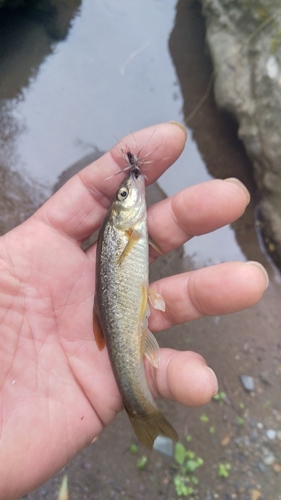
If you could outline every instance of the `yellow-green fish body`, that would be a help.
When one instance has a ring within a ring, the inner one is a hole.
[[[159,349],[156,339],[148,329],[147,320],[149,315],[148,296],[155,307],[163,309],[164,303],[162,297],[149,290],[148,279],[149,258],[148,253],[149,242],[147,230],[144,176],[140,172],[136,165],[131,167],[126,179],[121,183],[112,206],[105,219],[100,231],[97,250],[97,271],[95,306],[95,324],[99,324],[105,339],[114,375],[123,400],[124,405],[139,440],[151,449],[155,438],[161,434],[177,440],[178,436],[174,429],[160,412],[151,394],[146,378],[143,360],[144,353],[156,368],[159,362]]]

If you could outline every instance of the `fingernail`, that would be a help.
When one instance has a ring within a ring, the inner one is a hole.
[[[250,200],[250,194],[248,190],[245,186],[239,179],[233,177],[224,179],[226,182],[231,182],[235,184],[242,189],[245,194],[246,194],[247,198],[247,205],[249,204]]]
[[[178,126],[184,133],[185,135],[185,142],[187,139],[187,131],[184,125],[179,122],[175,121],[170,121],[167,123]]]
[[[217,394],[218,390],[218,382],[215,372],[211,369],[213,368],[207,367],[206,367],[212,375],[212,376],[214,383],[214,391],[212,397],[213,397]]]
[[[259,269],[263,273],[265,280],[265,288],[266,290],[269,284],[269,279],[268,274],[265,268],[259,262],[255,261],[248,261],[247,264],[252,265]]]

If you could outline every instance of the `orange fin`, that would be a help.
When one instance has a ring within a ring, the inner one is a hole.
[[[166,306],[164,299],[161,295],[153,289],[149,287],[148,293],[148,297],[151,304],[155,309],[165,312]]]
[[[130,230],[125,231],[125,232],[128,237],[128,241],[122,253],[118,259],[118,263],[119,265],[130,252],[133,247],[137,241],[141,238],[141,234],[136,230],[128,229]]]
[[[94,305],[93,314],[93,329],[96,342],[98,348],[101,352],[104,349],[105,345],[105,340],[103,332],[99,318],[95,308],[95,306]]]
[[[157,243],[154,242],[151,238],[150,236],[149,239],[149,243],[160,255],[164,255],[164,253]]]
[[[159,345],[155,337],[151,332],[146,326],[142,324],[141,326],[143,338],[142,343],[143,341],[143,350],[142,348],[143,353],[152,365],[156,368],[158,368],[160,363],[160,350]]]
[[[159,410],[155,410],[153,413],[146,416],[130,415],[128,412],[128,415],[137,437],[142,444],[148,448],[152,449],[156,437],[160,435],[168,437],[174,441],[178,441],[178,435],[172,426],[164,416]]]

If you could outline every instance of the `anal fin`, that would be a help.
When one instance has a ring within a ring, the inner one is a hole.
[[[144,340],[143,345],[143,353],[152,365],[156,368],[158,368],[160,363],[160,350],[159,345],[155,337],[147,327],[143,324],[141,325],[142,331],[142,335]]]

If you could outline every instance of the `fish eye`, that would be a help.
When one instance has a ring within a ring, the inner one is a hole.
[[[118,199],[121,201],[126,199],[128,195],[128,189],[124,187],[122,187],[119,191],[117,195]]]

